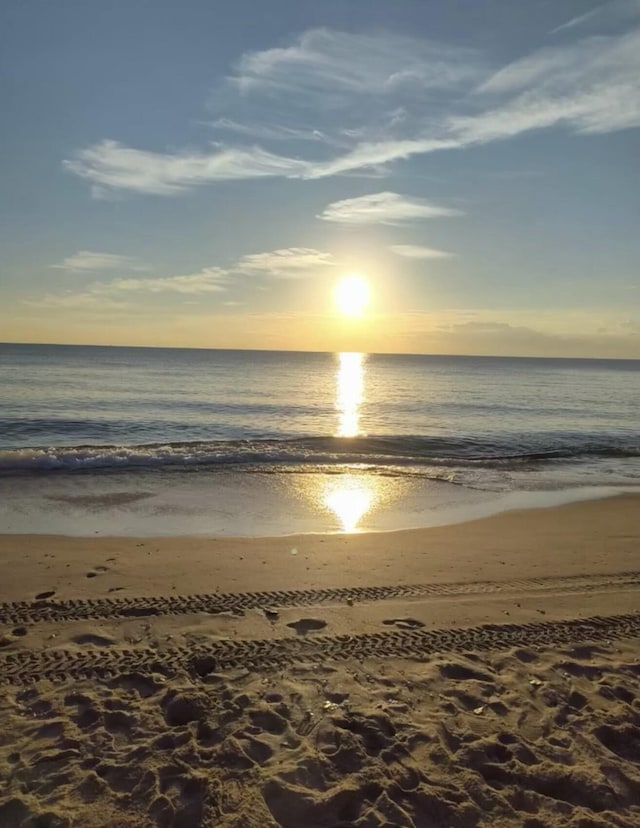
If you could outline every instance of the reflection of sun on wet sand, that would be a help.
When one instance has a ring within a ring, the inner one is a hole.
[[[384,476],[353,471],[327,475],[310,475],[298,484],[297,492],[298,496],[308,502],[315,511],[329,514],[336,523],[331,528],[343,533],[362,532],[368,518],[379,515],[382,509],[388,510],[404,491],[403,481],[391,476]]]
[[[372,500],[371,492],[362,487],[350,487],[337,488],[326,495],[326,504],[330,510],[336,514],[344,532],[353,532],[360,519],[370,509]]]
[[[639,817],[638,580],[638,497],[627,496],[530,512],[517,512],[455,526],[375,535],[362,533],[257,539],[3,537],[0,594],[0,725],[0,826],[164,827],[187,826],[454,826],[637,826]],[[343,490],[343,520],[355,528],[365,503],[349,480]]]

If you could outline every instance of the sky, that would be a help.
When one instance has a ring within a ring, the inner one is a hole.
[[[193,347],[640,358],[640,0],[218,0],[20,0],[0,7],[0,181],[0,341]],[[334,302],[334,287],[348,274],[360,274],[369,286],[371,302],[361,317],[342,317]]]

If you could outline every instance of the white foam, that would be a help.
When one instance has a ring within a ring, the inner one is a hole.
[[[277,474],[199,471],[190,474],[178,473],[158,474],[153,472],[110,475],[68,475],[57,477],[53,486],[50,476],[32,476],[0,481],[0,532],[91,536],[96,535],[111,536],[280,536],[288,534],[338,532],[348,528],[353,531],[384,531],[451,524],[518,508],[539,508],[584,499],[598,498],[639,489],[630,487],[585,487],[538,491],[490,492],[419,478],[379,476],[355,471],[339,474]]]

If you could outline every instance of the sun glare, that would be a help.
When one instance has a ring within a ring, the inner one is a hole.
[[[337,285],[335,291],[335,298],[338,309],[342,315],[350,317],[356,317],[361,316],[369,302],[369,287],[367,281],[361,276],[355,274],[344,277]]]
[[[372,497],[370,492],[363,487],[354,486],[335,490],[327,494],[325,500],[326,505],[336,516],[343,532],[350,533],[356,531],[359,521],[370,509],[372,505]]]

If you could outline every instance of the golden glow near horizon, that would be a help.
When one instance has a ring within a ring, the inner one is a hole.
[[[354,437],[361,433],[359,427],[360,407],[363,401],[364,385],[364,369],[365,355],[361,353],[355,353],[343,352],[338,355],[339,363],[336,375],[336,408],[338,415],[338,427],[336,436],[343,437]]]
[[[361,317],[369,302],[370,294],[368,282],[361,276],[357,274],[353,274],[343,278],[336,286],[335,291],[335,299],[338,309],[343,316],[350,317]]]

